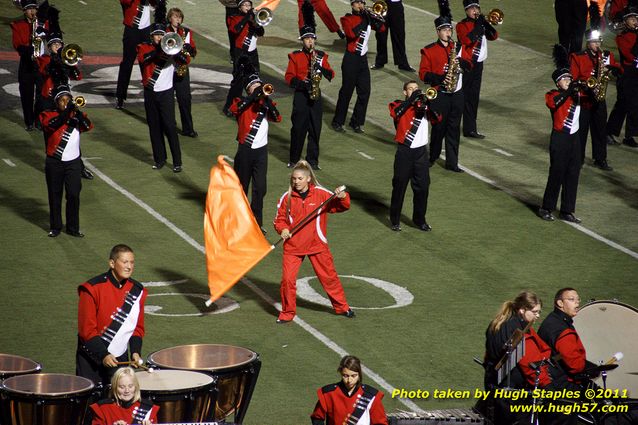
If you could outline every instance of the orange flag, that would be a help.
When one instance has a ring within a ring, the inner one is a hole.
[[[226,292],[243,276],[247,273],[271,251],[273,247],[265,238],[252,213],[249,203],[236,174],[231,166],[224,161],[223,156],[219,155],[217,159],[219,163],[211,168],[204,221],[204,232],[208,278],[208,283],[211,297],[205,304],[209,306]]]
[[[255,11],[260,9],[266,7],[269,9],[274,12],[275,9],[279,6],[280,0],[262,0],[262,1],[259,5],[255,7]]]

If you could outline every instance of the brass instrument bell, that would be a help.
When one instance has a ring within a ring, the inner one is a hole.
[[[83,49],[79,45],[75,44],[68,44],[62,49],[61,53],[61,57],[65,65],[70,66],[74,66],[78,64],[82,60],[83,56]]]
[[[168,55],[171,56],[175,55],[181,52],[184,44],[184,40],[177,33],[171,32],[172,33],[167,33],[161,38],[160,45],[163,52]]]
[[[76,107],[81,108],[85,106],[86,105],[86,101],[84,97],[82,96],[76,96],[73,101],[76,106]]]
[[[498,25],[503,23],[504,14],[502,10],[495,8],[488,12],[486,19],[490,24],[494,25]]]
[[[263,26],[267,26],[272,20],[273,18],[273,14],[272,10],[266,7],[262,8],[254,11],[255,18],[255,22],[259,25],[263,27]]]
[[[275,90],[274,89],[273,85],[269,83],[267,83],[262,86],[262,91],[265,96],[269,96],[273,94]]]

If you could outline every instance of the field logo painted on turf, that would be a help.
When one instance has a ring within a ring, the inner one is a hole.
[[[223,296],[216,301],[210,308],[206,308],[207,311],[202,311],[195,313],[164,313],[160,312],[165,308],[160,305],[156,305],[147,303],[144,310],[146,314],[168,317],[198,317],[216,314],[221,314],[230,312],[240,307],[238,303],[229,297]],[[147,301],[152,297],[175,296],[179,296],[183,298],[195,298],[205,300],[210,299],[210,294],[194,293],[188,293],[166,292],[168,293],[148,294]],[[184,283],[189,279],[179,279],[181,280],[163,281],[155,281],[143,282],[144,287],[159,287],[172,286]],[[196,305],[201,304],[203,309],[204,303],[197,303]]]

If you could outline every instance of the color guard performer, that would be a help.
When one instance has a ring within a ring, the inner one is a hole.
[[[126,362],[132,359],[131,366],[136,367],[143,362],[141,356],[144,333],[144,306],[147,295],[147,291],[141,283],[131,278],[135,265],[135,256],[130,246],[119,244],[112,248],[109,257],[109,270],[89,280],[78,287],[79,302],[78,309],[78,345],[76,355],[76,374],[92,380],[96,385],[108,385],[117,367],[117,362]]]
[[[304,143],[307,135],[308,141],[306,160],[314,170],[319,170],[319,144],[322,126],[322,102],[320,86],[321,80],[325,77],[329,82],[336,76],[328,61],[328,54],[315,48],[316,39],[314,15],[310,2],[305,2],[303,6],[307,24],[300,29],[300,39],[303,44],[302,49],[288,54],[289,61],[285,76],[286,83],[295,90],[291,120],[292,125],[290,133],[290,150],[288,168],[292,168],[301,158]]]
[[[638,147],[638,143],[634,139],[638,134],[638,6],[628,6],[623,13],[623,17],[625,26],[625,30],[616,37],[616,43],[618,47],[622,61],[623,74],[619,88],[623,95],[624,102],[627,113],[625,132],[625,137],[622,143],[627,146],[634,148]]]
[[[352,95],[356,87],[357,98],[349,125],[356,133],[362,133],[370,94],[370,71],[367,56],[369,39],[371,31],[386,31],[383,18],[367,11],[364,0],[351,0],[352,13],[347,14],[341,18],[341,25],[346,36],[347,44],[341,66],[342,76],[342,86],[340,90],[331,127],[338,132],[345,132],[343,127]]]

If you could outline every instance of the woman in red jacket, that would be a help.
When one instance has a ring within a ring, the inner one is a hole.
[[[283,266],[280,292],[283,305],[276,323],[284,323],[292,321],[296,313],[296,279],[299,268],[304,258],[308,257],[319,280],[330,299],[336,313],[351,318],[355,315],[347,303],[342,285],[336,272],[326,237],[327,229],[327,213],[345,212],[350,206],[350,195],[340,188],[335,189],[336,197],[316,212],[313,218],[292,233],[293,228],[334,194],[320,186],[308,162],[301,160],[294,166],[291,177],[289,190],[282,195],[279,201],[277,215],[274,221],[274,227],[284,240]]]

